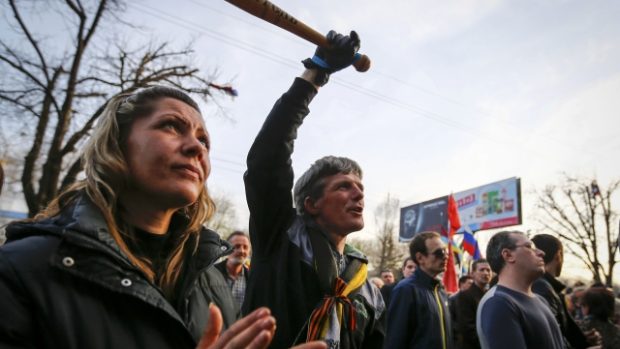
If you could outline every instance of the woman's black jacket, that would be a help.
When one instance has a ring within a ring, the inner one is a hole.
[[[213,301],[222,311],[226,328],[236,320],[234,301],[223,277],[212,266],[218,258],[231,252],[231,247],[212,231],[203,228],[199,239],[194,239],[192,253],[188,254],[190,260],[176,308],[165,298],[160,289],[147,280],[139,270],[132,266],[109,234],[99,210],[83,196],[60,216],[33,223],[14,223],[7,228],[7,243],[0,248],[0,348],[114,348],[194,348],[201,336],[209,316],[208,306]]]

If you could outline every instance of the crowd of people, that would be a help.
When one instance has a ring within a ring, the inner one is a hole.
[[[560,241],[544,234],[530,239],[518,230],[495,233],[487,247],[486,258],[474,262],[471,275],[463,278],[461,291],[448,297],[438,276],[445,271],[448,254],[445,239],[437,232],[421,232],[413,238],[398,281],[391,270],[382,271],[376,280],[369,277],[368,258],[346,242],[348,234],[363,229],[364,191],[360,164],[345,157],[327,156],[318,160],[295,181],[291,158],[299,128],[309,113],[308,106],[332,74],[352,64],[359,56],[360,39],[354,31],[345,36],[332,31],[327,36],[330,48],[318,47],[314,56],[303,61],[305,70],[276,102],[249,150],[244,180],[250,216],[249,233],[235,232],[226,239],[206,227],[215,209],[206,185],[210,172],[210,137],[197,104],[185,92],[159,85],[110,99],[82,153],[85,178],[68,187],[35,217],[8,225],[6,244],[0,247],[0,347],[5,348],[342,348],[582,348],[600,345],[604,348],[619,348],[619,330],[613,319],[614,295],[604,287],[591,287],[567,304],[559,279],[564,255]]]

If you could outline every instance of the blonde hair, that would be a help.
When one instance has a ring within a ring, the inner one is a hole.
[[[155,86],[141,90],[137,93],[117,95],[110,100],[99,118],[98,123],[84,149],[82,159],[86,178],[70,186],[49,204],[47,208],[34,218],[39,219],[57,215],[77,198],[83,191],[99,209],[107,225],[109,233],[134,266],[141,270],[148,279],[162,288],[166,295],[172,294],[182,269],[187,246],[191,236],[198,236],[204,223],[211,218],[215,210],[215,205],[205,186],[194,203],[183,208],[182,212],[188,219],[187,224],[175,240],[176,242],[166,262],[165,270],[157,280],[150,261],[135,255],[128,247],[126,239],[131,237],[132,227],[121,219],[119,212],[119,194],[130,187],[130,177],[127,163],[123,151],[134,119],[150,115],[154,110],[156,102],[163,98],[173,98],[184,102],[200,112],[197,104],[186,94],[176,89],[160,86]]]

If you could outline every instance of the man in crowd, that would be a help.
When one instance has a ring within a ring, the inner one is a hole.
[[[243,231],[235,231],[226,239],[233,247],[233,253],[228,256],[225,260],[216,264],[215,267],[221,272],[225,279],[240,310],[243,303],[246,290],[247,281],[249,274],[249,270],[246,264],[251,251],[250,242],[248,237]]]
[[[446,270],[448,251],[439,234],[435,232],[423,232],[416,235],[409,246],[411,256],[417,267],[412,276],[399,282],[393,291],[388,313],[386,341],[386,348],[437,348],[446,349],[453,348],[453,338],[447,296],[437,276]]]
[[[476,314],[479,303],[487,289],[489,283],[491,279],[491,269],[486,259],[477,259],[472,266],[472,270],[473,284],[465,291],[460,293],[456,303],[457,320],[459,337],[457,340],[460,348],[467,349],[479,349],[480,345],[476,329]]]
[[[588,343],[588,339],[570,315],[566,307],[565,298],[562,291],[567,287],[557,279],[560,276],[563,264],[563,245],[559,239],[549,234],[540,234],[533,237],[532,240],[540,250],[544,251],[545,273],[535,281],[532,287],[532,291],[544,298],[547,302],[551,311],[555,317],[560,329],[570,348],[581,349],[597,344],[597,333],[589,333],[592,342]]]
[[[503,231],[496,234],[491,238],[487,247],[486,255],[491,269],[498,274],[498,283],[485,294],[478,307],[476,319],[478,335],[482,349],[500,348],[505,349],[517,348],[540,349],[561,349],[565,348],[561,332],[553,315],[543,299],[532,292],[532,285],[544,272],[544,252],[536,248],[533,242],[528,240],[524,233],[517,231]]]
[[[360,42],[356,32],[344,36],[331,31],[327,36],[330,48],[318,48],[313,58],[304,61],[306,70],[277,102],[267,117],[248,154],[247,163],[248,168],[244,178],[248,205],[250,212],[250,236],[253,250],[252,267],[244,305],[244,313],[262,306],[269,307],[278,324],[271,348],[288,348],[297,343],[318,339],[326,341],[330,348],[382,348],[384,335],[382,317],[385,306],[378,289],[367,280],[367,259],[362,253],[346,243],[347,234],[363,229],[364,191],[361,168],[355,161],[343,157],[327,156],[316,161],[298,180],[291,195],[294,176],[291,157],[298,129],[309,112],[308,105],[333,72],[346,67],[354,61]]]
[[[381,290],[381,293],[385,303],[386,309],[388,309],[391,298],[391,294],[394,288],[399,281],[407,278],[412,275],[416,268],[416,266],[411,257],[407,257],[404,261],[401,269],[402,277],[400,280],[389,285],[384,286]]]
[[[380,274],[381,279],[383,280],[384,286],[393,284],[395,281],[394,275],[391,270],[382,270]]]
[[[453,326],[453,338],[457,344],[459,336],[458,334],[459,330],[458,328],[457,313],[456,304],[458,299],[462,293],[471,287],[473,280],[470,275],[464,275],[459,277],[458,284],[458,291],[450,295],[448,301],[451,318]]]

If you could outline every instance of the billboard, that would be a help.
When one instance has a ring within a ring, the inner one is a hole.
[[[401,208],[399,241],[403,242],[407,242],[413,239],[416,234],[425,231],[429,231],[444,232],[447,224],[447,213],[448,195],[438,198],[409,206]]]
[[[520,178],[513,177],[508,179],[488,184],[453,194],[457,205],[462,228],[467,227],[472,232],[480,230],[497,228],[522,224]],[[401,208],[400,222],[399,241],[406,242],[412,240],[415,235],[423,231],[434,231],[444,234],[447,226],[447,211],[448,195],[431,200]]]
[[[463,227],[468,226],[472,232],[480,230],[489,229],[521,224],[522,220],[521,210],[520,179],[515,177],[478,187],[453,194],[457,204],[460,220]]]

